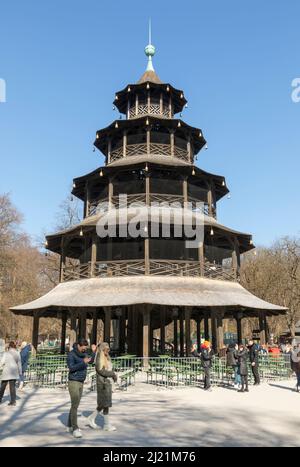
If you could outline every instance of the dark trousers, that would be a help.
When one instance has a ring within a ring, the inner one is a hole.
[[[16,402],[16,380],[5,380],[7,381],[2,381],[0,391],[0,402],[1,402],[6,389],[8,383],[9,383],[11,404]]]
[[[73,381],[69,381],[68,386],[71,402],[71,407],[68,420],[68,427],[70,427],[74,430],[78,429],[77,418],[77,413],[83,391],[83,382]]]
[[[252,372],[254,379],[254,384],[260,384],[260,382],[259,369],[257,364],[255,364],[255,366],[250,367],[252,368]]]
[[[241,375],[242,389],[242,390],[247,389],[248,391],[248,375]]]
[[[206,367],[205,369],[204,367],[204,389],[209,389],[211,387],[210,374],[211,370],[210,367]]]

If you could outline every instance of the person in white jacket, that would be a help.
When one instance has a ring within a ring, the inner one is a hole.
[[[10,401],[9,406],[16,406],[16,382],[22,374],[22,368],[20,355],[16,348],[15,342],[10,342],[8,349],[4,354],[1,360],[0,365],[2,369],[1,381],[0,394],[0,405],[1,403],[8,383],[9,383],[10,393]]]

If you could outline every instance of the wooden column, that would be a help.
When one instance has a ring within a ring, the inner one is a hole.
[[[237,318],[236,316],[237,328],[237,334],[238,344],[241,344],[242,342],[242,316],[239,312]]]
[[[137,117],[138,113],[138,94],[136,94],[135,99],[135,114]]]
[[[150,154],[150,145],[151,141],[150,137],[151,138],[150,128],[151,127],[147,126],[146,135],[147,152],[148,157]]]
[[[104,331],[104,341],[109,344],[110,344],[111,330],[111,309],[110,307],[106,307],[104,311],[105,312]]]
[[[86,181],[85,188],[85,193],[84,210],[84,217],[88,217],[90,208],[90,185],[88,181]]]
[[[60,352],[62,355],[65,354],[65,347],[66,335],[67,317],[68,319],[67,311],[63,311],[61,319],[61,345]]]
[[[145,181],[145,188],[146,204],[148,206],[150,206],[150,178],[149,174],[146,174]]]
[[[260,343],[261,345],[265,345],[267,343],[267,339],[265,325],[265,314],[264,312],[260,312],[259,315],[259,319]]]
[[[189,307],[185,307],[185,337],[186,353],[185,351],[186,357],[190,356],[191,344],[190,325],[191,315],[191,311]]]
[[[160,93],[160,114],[163,114],[163,93]]]
[[[76,326],[76,318],[77,318],[75,310],[70,310],[70,351],[72,350],[73,346],[77,339]]]
[[[97,344],[97,336],[98,318],[98,312],[99,311],[95,310],[93,312],[93,322],[92,327],[91,344]]]
[[[198,258],[200,266],[200,274],[203,278],[204,274],[204,266],[205,262],[204,249],[204,243],[202,242],[199,243],[198,252]]]
[[[205,312],[204,319],[204,332],[205,340],[209,340],[210,339],[209,330],[209,313],[207,312]]]
[[[113,199],[113,183],[111,178],[109,179],[108,190],[108,194],[109,210],[111,207],[113,202],[112,197]]]
[[[64,278],[64,271],[66,262],[65,247],[65,241],[64,237],[62,237],[61,242],[61,248],[60,265],[60,282],[63,282]]]
[[[35,354],[37,353],[38,345],[39,327],[39,317],[37,313],[35,313],[33,317],[33,321],[32,336],[32,344],[33,350]]]
[[[180,325],[180,357],[184,357],[184,324],[183,315],[183,311],[181,308],[180,313],[180,319],[179,317],[180,322],[179,327]]]
[[[209,216],[213,217],[213,202],[212,187],[210,183],[209,185],[207,196],[207,198],[208,208]]]
[[[111,140],[109,137],[108,141],[107,152],[107,163],[110,164],[111,160]]]
[[[174,145],[175,137],[174,130],[170,130],[170,153],[171,157],[174,157]]]
[[[146,358],[150,356],[151,352],[151,346],[150,348],[151,342],[151,331],[150,333],[151,328],[150,319],[151,321],[150,309],[149,305],[146,305],[145,309],[143,311],[143,357]]]
[[[191,162],[192,162],[192,158],[191,145],[191,135],[189,134],[188,136],[187,147],[188,161]]]
[[[123,353],[124,355],[125,351],[126,333],[126,309],[124,306],[122,309],[122,313],[119,319],[120,319],[119,336],[119,349],[121,354]]]
[[[188,203],[188,185],[187,178],[186,176],[183,180],[183,195],[184,203]]]
[[[174,357],[177,357],[178,355],[178,319],[176,318],[174,318],[173,323],[173,334],[174,352]]]
[[[160,309],[160,350],[163,355],[165,352],[165,326],[166,314],[166,310],[165,306],[161,306]]]
[[[172,118],[172,99],[170,94],[169,99],[169,118]]]
[[[95,275],[95,267],[97,259],[97,234],[94,234],[92,238],[91,256],[90,271],[90,277],[94,277]]]
[[[217,336],[217,328],[216,315],[212,310],[211,312],[211,322],[212,340],[212,347],[215,353],[216,352],[218,351]]]
[[[126,157],[127,145],[127,134],[125,129],[123,132],[123,155],[124,159]]]
[[[78,337],[86,339],[86,314],[87,316],[86,311],[81,311],[80,314],[79,321],[80,319],[79,332],[80,336]]]
[[[223,320],[223,314],[222,312],[218,312],[216,320],[217,320],[217,349],[219,350],[223,348],[224,346],[224,339]]]
[[[148,90],[147,95],[147,106],[148,114],[150,114],[151,110],[151,99],[150,90]]]
[[[196,327],[197,343],[197,350],[199,353],[201,346],[201,318],[198,317],[196,321]]]

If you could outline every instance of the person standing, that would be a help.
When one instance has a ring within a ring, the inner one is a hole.
[[[89,426],[94,429],[97,429],[96,418],[98,414],[103,413],[104,423],[103,427],[104,431],[115,431],[117,428],[110,424],[109,415],[109,410],[112,406],[112,385],[110,379],[112,379],[116,384],[117,380],[117,374],[113,371],[111,359],[109,354],[110,350],[109,344],[104,342],[98,345],[98,349],[95,361],[97,389],[97,409],[88,418]]]
[[[296,391],[299,392],[300,382],[300,347],[299,343],[297,347],[296,345],[291,352],[291,366],[293,371],[295,372],[297,379]]]
[[[237,344],[231,343],[228,347],[226,354],[226,365],[227,367],[231,367],[234,373],[234,387],[238,389],[241,385],[241,377],[239,373],[238,360],[237,356],[238,346]]]
[[[202,346],[201,349],[201,353],[200,355],[202,367],[204,371],[204,390],[209,391],[211,391],[211,373],[212,361],[214,354],[209,341],[205,341]]]
[[[19,389],[22,390],[24,386],[24,376],[26,371],[27,371],[29,360],[31,349],[31,344],[27,344],[26,342],[22,342],[21,347],[20,355],[21,359],[22,370],[22,374],[20,377],[20,382]]]
[[[239,372],[241,376],[241,381],[242,385],[241,389],[238,390],[238,392],[249,392],[248,385],[248,351],[246,347],[242,344],[240,344],[239,347],[237,354],[239,370]]]
[[[86,339],[79,339],[77,343],[74,344],[73,349],[68,355],[67,360],[67,365],[69,369],[68,387],[71,401],[71,407],[68,420],[68,428],[70,433],[73,433],[74,438],[82,438],[82,434],[77,422],[77,413],[80,403],[83,391],[84,381],[86,380],[88,364],[93,363],[94,357],[90,358],[87,354],[88,342]],[[93,352],[96,348],[96,346],[92,346]]]
[[[22,374],[22,370],[21,361],[20,355],[16,348],[16,343],[12,341],[9,344],[8,350],[4,354],[1,360],[1,364],[0,365],[3,369],[1,378],[0,397],[0,402],[1,404],[4,395],[7,384],[9,384],[10,394],[10,401],[9,406],[16,406],[16,382]]]
[[[259,348],[257,344],[252,340],[250,340],[248,344],[249,354],[251,366],[252,373],[254,378],[254,385],[260,385],[259,366]]]

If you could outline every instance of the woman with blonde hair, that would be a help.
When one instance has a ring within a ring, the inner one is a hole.
[[[112,407],[112,385],[110,379],[114,379],[112,380],[117,383],[117,375],[112,369],[112,362],[109,354],[110,348],[108,343],[100,343],[98,346],[95,362],[97,389],[97,409],[88,418],[88,423],[91,428],[97,429],[96,419],[97,415],[103,412],[104,423],[103,428],[106,431],[114,431],[117,429],[109,423],[109,408]]]

